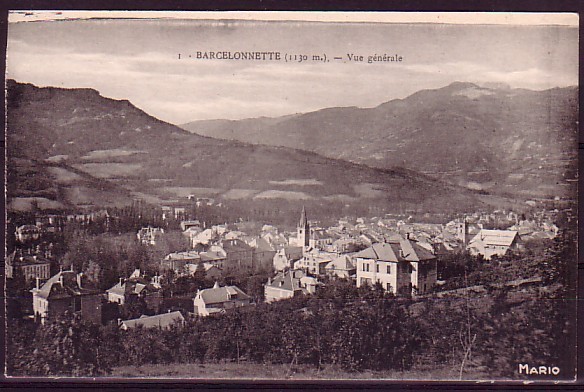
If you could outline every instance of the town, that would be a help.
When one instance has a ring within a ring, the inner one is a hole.
[[[32,213],[10,216],[7,224],[13,235],[8,241],[6,264],[8,318],[34,329],[65,317],[76,317],[80,322],[117,329],[122,333],[129,331],[158,330],[173,334],[192,320],[219,319],[235,314],[254,312],[299,298],[310,298],[345,285],[353,290],[376,292],[387,302],[422,301],[432,298],[454,298],[485,293],[493,284],[524,291],[542,285],[545,278],[540,273],[543,263],[534,255],[558,238],[563,226],[574,225],[574,213],[567,203],[529,205],[521,212],[500,210],[464,214],[440,224],[435,217],[417,222],[411,215],[387,213],[380,217],[342,217],[330,226],[311,218],[310,209],[297,210],[296,227],[285,227],[253,221],[213,222],[205,212],[226,207],[212,199],[189,198],[184,206],[150,206],[138,201],[124,209],[106,209],[75,214],[54,214]],[[490,268],[511,265],[494,280]],[[529,269],[516,261],[528,258]]]

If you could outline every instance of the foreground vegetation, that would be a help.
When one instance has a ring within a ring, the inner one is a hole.
[[[357,372],[395,377],[436,369],[445,376],[449,374],[460,380],[486,373],[493,379],[527,377],[518,374],[518,363],[544,364],[560,367],[562,379],[570,378],[575,344],[575,294],[569,272],[575,261],[574,242],[562,235],[548,251],[547,275],[540,286],[521,289],[488,285],[486,294],[412,300],[391,297],[379,289],[356,288],[348,281],[331,281],[315,296],[300,297],[272,304],[259,304],[253,308],[216,317],[189,319],[185,326],[162,331],[158,329],[122,331],[115,325],[100,327],[86,324],[71,317],[65,317],[41,327],[17,320],[8,320],[8,375],[90,376],[117,374],[123,369],[136,369],[151,365],[165,365],[206,364],[226,364],[252,366],[275,366],[274,377],[280,378],[282,369],[301,369],[309,375],[330,372],[347,375]]]
[[[365,380],[369,379],[386,380],[458,380],[458,371],[450,367],[426,369],[412,369],[405,371],[375,371],[371,370],[355,371],[349,371],[337,366],[326,365],[321,368],[317,368],[308,365],[266,364],[223,362],[225,363],[209,363],[163,364],[135,366],[125,366],[114,368],[109,376],[114,377],[163,378],[216,379],[232,379],[255,380],[269,379],[274,380],[349,380],[358,379]],[[489,379],[488,373],[476,371],[466,373],[465,378],[469,380],[478,380]]]

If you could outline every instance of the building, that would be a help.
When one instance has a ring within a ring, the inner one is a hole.
[[[482,229],[468,244],[467,248],[472,255],[482,255],[487,260],[491,259],[494,256],[502,256],[511,251],[521,250],[523,246],[522,241],[517,231],[507,230],[490,230]]]
[[[128,279],[120,279],[118,283],[106,291],[108,301],[124,306],[132,297],[142,299],[145,301],[147,308],[157,313],[162,302],[162,292],[158,281],[158,277],[155,277],[153,281],[148,280],[141,274],[139,269],[136,269]]]
[[[176,273],[180,273],[185,271],[187,264],[196,264],[201,261],[201,257],[199,253],[195,251],[186,251],[184,252],[176,252],[168,254],[164,259],[160,261],[160,269],[163,271],[175,271]]]
[[[324,275],[326,271],[325,272],[325,268],[336,256],[336,254],[326,253],[328,252],[322,252],[317,249],[309,248],[303,253],[303,257],[294,263],[294,269],[301,269],[306,271],[311,274],[318,275]]]
[[[214,287],[209,289],[199,290],[193,300],[195,312],[200,316],[204,317],[214,314],[223,313],[238,308],[246,307],[251,305],[251,297],[249,296],[236,286],[228,286],[220,287],[216,282]]]
[[[292,298],[299,295],[306,294],[315,294],[319,283],[314,277],[309,276],[302,270],[288,270],[290,271],[280,272],[273,278],[269,279],[264,286],[265,301],[269,303],[275,301]]]
[[[186,221],[181,221],[180,225],[181,229],[183,232],[189,229],[190,228],[196,228],[201,229],[201,224],[199,220],[188,220]]]
[[[35,281],[37,279],[44,281],[50,278],[50,261],[39,256],[35,255],[23,255],[17,256],[16,252],[14,252],[6,258],[5,269],[7,279],[8,278],[14,278],[18,276],[24,278],[25,282]]]
[[[210,264],[216,266],[218,269],[223,270],[226,260],[226,253],[224,249],[219,246],[213,246],[207,251],[198,253],[202,262],[206,264]]]
[[[23,225],[16,228],[15,237],[19,242],[24,243],[37,240],[40,238],[41,232],[40,228],[36,226],[32,225]]]
[[[253,264],[255,269],[264,269],[264,270],[273,268],[273,260],[276,252],[272,246],[264,239],[260,237],[252,239],[248,244],[253,248]]]
[[[211,227],[213,228],[206,229],[202,231],[194,233],[190,233],[189,235],[191,242],[191,248],[196,248],[198,244],[208,245],[214,243],[215,243],[219,240],[220,236],[218,232],[216,227]]]
[[[102,296],[100,292],[92,287],[82,274],[78,274],[73,271],[60,271],[41,286],[38,280],[36,287],[31,290],[33,297],[33,308],[35,319],[43,323],[48,319],[56,317],[63,314],[68,311],[80,315],[82,319],[97,324],[101,324],[101,308]]]
[[[160,228],[155,228],[148,226],[150,227],[142,228],[138,231],[137,236],[138,240],[143,244],[148,245],[156,245],[157,240],[164,234],[164,229]]]
[[[276,232],[268,232],[263,234],[262,233],[261,238],[267,241],[273,249],[278,250],[279,250],[288,246],[289,245],[289,241],[288,240],[284,234],[280,234]]]
[[[137,319],[125,320],[119,322],[120,329],[125,330],[137,328],[150,329],[150,328],[167,329],[171,328],[173,326],[181,326],[184,324],[185,320],[180,311],[171,312],[150,316],[143,315]]]
[[[310,247],[321,249],[323,250],[330,247],[338,236],[334,237],[324,229],[316,228],[312,230],[311,229],[309,243]]]
[[[41,216],[35,216],[35,225],[43,232],[51,233],[62,232],[63,230],[65,217],[58,215],[43,215]]]
[[[355,264],[352,259],[349,255],[341,255],[334,259],[325,266],[325,272],[328,276],[340,278],[344,278],[348,279],[356,276],[356,268]]]
[[[357,275],[357,287],[368,285],[371,286],[377,283],[381,284],[385,290],[398,295],[424,294],[432,290],[436,284],[437,278],[437,268],[435,255],[418,245],[415,241],[396,236],[383,243],[376,243],[352,256],[356,259]]]
[[[226,256],[224,264],[224,268],[225,272],[240,271],[244,270],[249,271],[253,269],[253,248],[248,245],[243,241],[239,239],[233,239],[229,240],[225,240],[221,243],[221,247],[224,251]]]
[[[212,281],[216,281],[221,279],[223,275],[222,270],[214,264],[210,263],[202,263],[203,268],[205,273],[205,279]],[[187,264],[188,271],[189,275],[194,276],[197,270],[199,263],[195,264]]]
[[[287,246],[277,251],[273,258],[273,266],[274,270],[279,271],[283,271],[289,269],[293,269],[294,263],[299,260],[303,257],[302,247]]]

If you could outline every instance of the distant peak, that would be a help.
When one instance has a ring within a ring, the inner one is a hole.
[[[480,88],[479,86],[473,83],[469,82],[465,82],[455,81],[449,85],[443,88],[443,89],[454,90],[458,90],[472,88]]]

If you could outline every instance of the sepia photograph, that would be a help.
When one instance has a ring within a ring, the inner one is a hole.
[[[577,377],[579,15],[575,13],[59,11],[9,11],[6,49],[5,210],[5,378],[136,380],[343,381],[421,381],[573,383]]]

